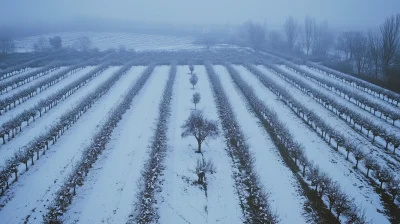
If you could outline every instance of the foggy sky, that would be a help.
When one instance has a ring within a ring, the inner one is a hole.
[[[158,23],[159,22],[173,24],[239,24],[248,20],[264,22],[270,25],[281,25],[287,16],[291,15],[302,21],[305,15],[316,17],[318,21],[327,20],[330,25],[343,26],[378,26],[387,16],[400,12],[400,0],[107,0],[0,0],[0,25],[55,23],[68,21],[78,18],[98,18],[129,21]]]

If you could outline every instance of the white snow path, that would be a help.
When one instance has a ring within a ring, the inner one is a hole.
[[[215,103],[207,75],[204,66],[195,66],[195,72],[198,76],[199,80],[193,91],[189,82],[190,75],[188,66],[178,66],[176,81],[173,92],[171,121],[169,122],[168,141],[169,148],[165,160],[164,181],[162,191],[159,196],[159,200],[160,223],[172,223],[176,224],[185,223],[199,224],[212,223],[212,224],[219,223],[229,224],[242,223],[242,212],[239,206],[239,202],[232,177],[232,171],[230,159],[226,152],[225,147],[224,139],[222,135],[216,139],[208,139],[202,144],[202,148],[204,159],[212,159],[216,168],[216,173],[211,175],[207,174],[207,198],[203,189],[192,183],[197,180],[197,176],[194,172],[197,160],[201,158],[201,154],[195,152],[197,149],[197,142],[193,137],[181,138],[181,126],[188,117],[194,108],[191,99],[194,92],[199,92],[201,95],[201,101],[196,107],[203,110],[207,118],[217,120],[218,116]]]
[[[360,173],[353,170],[353,165],[346,161],[344,156],[339,154],[335,151],[299,118],[282,102],[268,89],[261,84],[258,79],[242,66],[235,66],[239,73],[254,90],[260,99],[277,113],[280,121],[286,124],[287,128],[293,136],[295,141],[299,142],[304,147],[307,158],[320,167],[322,171],[326,172],[333,180],[338,182],[347,195],[355,198],[355,202],[360,205],[365,209],[368,220],[374,220],[374,223],[390,223],[388,219],[381,213],[376,210],[384,211],[379,197],[374,190]]]
[[[42,100],[43,100],[55,93],[76,80],[77,80],[95,68],[96,67],[88,66],[74,74],[70,75],[56,84],[43,91],[24,102],[11,110],[9,110],[1,115],[0,116],[0,125],[1,125],[6,122],[20,114],[25,110],[29,109],[33,107]],[[74,97],[74,94],[70,96]]]
[[[114,67],[108,69],[101,74],[89,83],[83,88],[81,88],[75,92],[73,97],[69,97],[65,100],[59,103],[56,107],[52,108],[48,113],[43,114],[41,118],[34,122],[28,127],[25,127],[21,132],[16,135],[16,137],[6,144],[0,146],[0,167],[5,163],[5,159],[14,155],[17,150],[22,147],[25,146],[43,133],[46,133],[50,127],[54,124],[58,122],[59,118],[67,111],[73,107],[77,104],[89,93],[93,91],[96,87],[100,86],[103,82],[107,80],[113,72],[117,71],[118,67]]]
[[[55,194],[65,179],[70,173],[75,163],[79,161],[82,153],[85,148],[89,146],[91,139],[113,108],[120,103],[126,91],[136,76],[129,72],[116,82],[114,86],[104,95],[68,130],[64,134],[46,153],[46,158],[36,161],[35,165],[31,167],[29,171],[20,176],[20,180],[7,192],[7,195],[0,200],[2,205],[5,198],[10,198],[8,202],[0,212],[0,219],[4,223],[21,223],[29,216],[28,223],[42,223],[42,215],[47,212],[46,208],[52,201]]]
[[[20,86],[1,95],[0,96],[0,100],[3,100],[17,93],[21,92],[26,89],[27,89],[36,84],[58,73],[67,69],[67,67],[61,67],[51,72],[46,75],[40,77],[24,85]],[[17,108],[19,106],[18,104]]]
[[[141,171],[145,162],[148,158],[149,146],[153,137],[158,116],[158,108],[169,73],[169,66],[156,67],[153,73],[143,88],[135,98],[129,110],[124,114],[122,119],[112,134],[111,140],[107,145],[106,149],[95,164],[89,174],[89,178],[85,183],[82,188],[78,188],[77,193],[70,208],[64,216],[66,223],[125,223],[132,211],[133,207],[132,205],[136,198],[138,188],[137,183],[141,176]]]
[[[281,158],[278,150],[270,138],[269,134],[260,126],[259,121],[247,108],[246,102],[244,98],[236,87],[228,72],[224,66],[214,66],[215,72],[220,78],[224,88],[227,94],[239,124],[240,124],[244,133],[248,137],[247,141],[250,147],[250,151],[254,154],[256,171],[266,191],[270,193],[269,201],[273,210],[276,210],[281,223],[307,223],[304,215],[305,211],[303,207],[306,202],[306,198],[300,194],[300,187],[292,172],[284,163]]]
[[[276,85],[280,86],[288,90],[290,94],[296,98],[299,101],[306,107],[313,110],[319,117],[324,119],[325,121],[331,128],[339,133],[341,133],[358,146],[366,152],[372,151],[373,158],[374,158],[381,164],[389,167],[393,170],[398,170],[400,166],[397,161],[392,158],[388,153],[383,152],[383,149],[377,147],[373,144],[364,136],[358,133],[351,128],[345,121],[341,119],[331,112],[298,89],[285,81],[277,75],[267,69],[263,66],[257,66],[263,73],[269,77],[274,81]],[[359,169],[366,173],[366,170],[362,163],[359,164]],[[388,166],[388,161],[390,161],[394,166]],[[350,159],[354,162],[353,158],[351,156]]]
[[[372,102],[378,104],[383,107],[387,108],[393,111],[395,111],[400,110],[399,107],[397,107],[390,103],[380,98],[375,96],[376,95],[369,94],[357,88],[332,77],[323,74],[319,71],[317,71],[305,65],[300,65],[299,67],[322,79],[332,82],[340,86],[345,88],[350,91],[355,92],[366,97]]]
[[[340,105],[344,105],[351,110],[358,113],[363,116],[367,118],[375,124],[383,127],[388,131],[395,134],[396,136],[400,138],[400,132],[398,127],[394,126],[393,126],[389,123],[370,113],[366,111],[352,103],[346,100],[334,93],[322,87],[311,81],[287,68],[283,66],[280,67],[290,75],[294,77],[297,77],[302,80],[306,82],[311,86],[323,93],[330,95],[331,98],[342,104]]]

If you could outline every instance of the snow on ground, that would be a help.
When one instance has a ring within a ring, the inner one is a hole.
[[[373,144],[364,136],[360,134],[355,131],[343,120],[338,117],[320,104],[315,101],[310,97],[301,91],[284,80],[274,73],[270,71],[263,66],[256,66],[260,70],[274,81],[276,85],[283,87],[307,108],[311,108],[315,113],[325,120],[325,121],[331,128],[339,133],[341,133],[358,146],[365,152],[370,152],[371,150],[371,155],[382,165],[390,167],[393,171],[400,170],[400,165],[396,160],[391,157],[392,155],[386,153],[380,148]],[[360,163],[359,165],[359,169],[366,173],[365,167]],[[349,158],[354,164],[354,159],[351,157]]]
[[[40,78],[33,80],[30,82],[24,85],[18,87],[12,90],[11,90],[4,94],[0,95],[0,100],[3,100],[15,94],[23,91],[28,88],[29,88],[34,85],[62,71],[67,69],[67,67],[61,67],[51,72],[46,75],[40,77]]]
[[[79,160],[84,149],[89,146],[91,139],[101,124],[105,122],[107,116],[114,107],[119,104],[129,86],[136,77],[129,72],[119,79],[111,89],[102,97],[80,118],[78,122],[69,129],[64,134],[46,153],[47,158],[36,161],[35,165],[27,172],[20,176],[20,180],[6,192],[6,196],[0,199],[0,203],[3,204],[5,199],[10,200],[5,205],[0,212],[0,220],[4,223],[22,223],[24,219],[28,223],[42,223],[42,214],[45,214],[47,205],[52,202],[54,195],[57,191],[64,180],[70,173],[75,163]]]
[[[227,70],[222,66],[214,66],[216,74],[219,75],[224,88],[229,98],[235,114],[244,134],[248,137],[247,141],[255,158],[255,168],[266,191],[270,193],[269,199],[272,209],[276,211],[282,223],[307,223],[305,211],[303,207],[307,200],[304,196],[300,195],[301,188],[298,183],[292,172],[284,163],[281,158],[278,150],[273,143],[268,134],[260,125],[258,119],[247,109],[247,105],[245,100],[233,82]]]
[[[18,133],[15,138],[6,144],[0,146],[0,158],[4,158],[4,159],[0,159],[0,167],[5,163],[5,159],[10,157],[19,149],[23,147],[40,135],[47,132],[50,127],[54,124],[57,123],[59,118],[66,112],[77,104],[89,93],[93,91],[96,87],[100,86],[103,82],[107,80],[113,72],[117,71],[118,67],[113,67],[108,69],[97,77],[92,81],[85,87],[80,89],[75,92],[73,97],[69,97],[65,100],[61,102],[55,107],[48,112],[42,115],[42,117],[36,121],[30,124],[30,126],[23,129],[22,132]]]
[[[42,68],[38,67],[32,68],[28,67],[30,68],[26,68],[26,70],[15,75],[4,79],[0,80],[0,83],[8,82],[16,79],[29,73],[34,72]]]
[[[369,94],[348,84],[327,75],[322,74],[320,71],[317,71],[305,65],[300,65],[301,68],[320,78],[334,83],[340,86],[344,87],[350,91],[357,93],[369,98],[367,99],[371,102],[378,104],[383,107],[387,108],[394,111],[399,110],[399,108],[388,102],[374,95]]]
[[[194,108],[191,99],[194,92],[199,92],[201,95],[201,101],[196,107],[203,110],[207,118],[217,120],[218,115],[210,86],[204,66],[195,66],[195,73],[199,76],[199,80],[193,91],[189,82],[190,75],[188,66],[178,66],[176,81],[173,94],[171,119],[169,125],[168,141],[169,149],[165,158],[166,168],[164,172],[164,181],[159,201],[160,223],[172,223],[176,224],[183,223],[201,224],[208,223],[242,223],[241,219],[242,215],[235,189],[234,182],[232,178],[232,172],[230,159],[225,150],[225,144],[222,135],[216,139],[206,139],[202,146],[203,155],[205,159],[212,159],[216,168],[216,173],[210,175],[206,174],[207,182],[207,197],[204,190],[199,185],[195,185],[193,182],[197,181],[197,176],[194,172],[197,159],[201,159],[201,154],[195,152],[197,149],[197,143],[194,137],[181,138],[181,126],[188,117]]]
[[[25,110],[29,109],[35,106],[40,101],[45,99],[60,90],[64,88],[64,87],[77,80],[95,68],[91,66],[88,66],[69,76],[62,80],[58,83],[48,88],[36,95],[35,95],[16,107],[11,110],[9,110],[1,115],[0,118],[0,125],[1,125],[5,122],[6,122],[20,114]],[[70,96],[74,97],[74,94]]]
[[[65,215],[66,223],[125,223],[133,209],[132,205],[136,198],[138,180],[141,176],[141,172],[143,165],[148,158],[149,145],[154,134],[156,122],[158,117],[158,108],[168,76],[169,70],[169,66],[156,67],[152,75],[138,95],[135,98],[129,110],[124,114],[122,119],[112,134],[111,139],[103,153],[90,172],[89,177],[82,188],[78,188],[77,193],[70,208]],[[138,69],[136,73],[140,73]]]
[[[331,98],[341,103],[341,105],[345,105],[345,106],[353,111],[354,111],[367,118],[375,124],[383,127],[388,131],[395,134],[396,136],[400,138],[400,131],[399,127],[392,126],[391,124],[368,112],[359,107],[326,89],[313,82],[298,74],[297,74],[291,70],[290,70],[283,66],[280,67],[289,74],[289,75],[297,77],[302,80],[308,83],[308,84],[321,92],[331,96]]]
[[[44,35],[27,37],[15,41],[17,52],[26,52],[33,51],[33,45],[38,39],[42,37],[48,40],[49,37],[60,36],[62,40],[63,47],[73,47],[77,39],[84,36],[89,37],[92,43],[92,47],[99,48],[99,50],[106,50],[112,48],[117,49],[121,46],[123,46],[127,49],[133,49],[137,51],[156,50],[170,50],[193,49],[203,48],[204,47],[192,44],[195,38],[188,36],[180,37],[182,36],[160,35],[152,35],[135,33],[123,32],[64,32],[60,33],[52,33]]]
[[[375,223],[390,223],[388,219],[381,213],[376,210],[383,211],[383,207],[380,201],[380,198],[369,184],[364,175],[354,171],[352,164],[345,160],[344,156],[339,154],[335,151],[299,118],[282,102],[278,99],[276,95],[261,84],[255,76],[250,73],[247,69],[242,66],[235,66],[239,73],[255,91],[260,99],[267,105],[273,109],[277,114],[280,120],[287,125],[287,127],[294,138],[293,139],[303,145],[305,150],[306,155],[308,159],[320,167],[322,171],[326,172],[333,180],[338,182],[343,190],[351,197],[355,197],[355,202],[365,208],[367,220],[371,220]]]

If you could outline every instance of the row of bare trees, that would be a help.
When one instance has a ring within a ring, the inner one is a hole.
[[[353,61],[355,64],[356,70],[358,74],[363,74],[370,73],[374,74],[375,78],[378,78],[381,71],[385,74],[389,73],[390,69],[398,65],[395,60],[399,57],[400,18],[400,13],[387,18],[381,26],[379,30],[370,30],[369,32],[355,31],[351,31],[343,32],[338,38],[336,48],[345,53],[345,59]]]
[[[43,37],[40,37],[34,42],[32,47],[35,52],[47,52],[53,50],[59,50],[63,47],[62,42],[62,40],[60,36],[53,36],[55,37],[50,37],[47,41],[47,39]],[[73,44],[72,48],[73,48],[78,51],[85,52],[89,51],[90,50],[92,46],[92,42],[90,38],[86,36],[81,36],[76,39]]]
[[[351,153],[355,161],[355,165],[354,168],[360,172],[364,172],[359,167],[359,162],[368,170],[365,175],[368,179],[370,171],[373,172],[372,176],[376,181],[380,183],[380,190],[384,182],[386,185],[386,191],[392,196],[392,204],[400,191],[400,181],[388,167],[378,163],[373,154],[363,150],[357,145],[353,143],[353,140],[342,134],[334,130],[331,125],[313,111],[306,107],[284,88],[279,86],[271,79],[255,67],[253,65],[247,64],[246,66],[249,71],[258,78],[263,85],[269,89],[279,97],[281,101],[285,103],[288,107],[312,129],[337,152],[340,152],[340,149],[344,149],[346,158],[346,160],[350,162],[349,156]],[[302,162],[301,156],[297,156],[301,165],[303,166],[303,177],[305,174],[305,166],[309,165],[303,161]],[[399,148],[400,141],[397,146]],[[336,141],[334,144],[332,140]]]
[[[99,131],[94,136],[89,146],[83,151],[81,159],[79,160],[70,174],[64,181],[55,195],[51,205],[48,207],[47,212],[44,216],[44,223],[49,224],[56,223],[60,223],[60,217],[71,203],[76,191],[77,186],[82,186],[91,168],[98,158],[101,153],[106,149],[106,145],[109,141],[112,133],[114,129],[121,120],[123,115],[131,106],[132,101],[138,94],[152,74],[156,64],[152,64],[147,67],[135,83],[131,85],[128,91],[120,104],[113,109],[111,113],[107,118],[106,122],[100,126]],[[126,64],[115,73],[114,79],[110,80],[112,82],[106,82],[105,85],[111,87],[123,74],[127,73],[132,66],[132,63]]]
[[[225,65],[235,84],[242,93],[249,105],[249,109],[253,112],[263,125],[265,129],[270,135],[273,142],[281,153],[283,159],[288,165],[297,167],[299,163],[303,168],[302,175],[304,179],[306,178],[312,184],[310,185],[315,187],[315,191],[321,200],[320,203],[322,203],[322,197],[329,201],[328,203],[330,212],[332,212],[332,208],[336,213],[336,217],[339,222],[340,215],[345,214],[347,218],[353,217],[353,218],[361,223],[367,223],[362,215],[357,211],[361,209],[354,204],[354,200],[342,190],[338,183],[332,180],[327,174],[323,172],[307,158],[302,145],[295,141],[293,137],[285,125],[278,119],[278,115],[258,98],[251,86],[246,83],[243,78],[239,75],[238,71],[229,64],[225,64]],[[287,156],[292,161],[288,162]],[[334,197],[336,199],[329,200]],[[308,198],[312,202],[312,198]]]
[[[6,159],[6,165],[0,169],[4,179],[0,179],[0,186],[4,186],[8,187],[9,181],[13,173],[15,176],[14,182],[18,180],[18,168],[20,163],[25,164],[27,170],[28,166],[28,162],[27,158],[32,158],[32,166],[35,153],[38,161],[40,152],[44,155],[51,145],[56,143],[59,138],[63,135],[65,131],[69,129],[72,125],[76,123],[81,116],[89,110],[95,102],[111,88],[117,80],[125,74],[132,67],[132,63],[127,63],[114,73],[103,83],[83,99],[75,106],[61,115],[58,121],[53,124],[47,131],[37,137],[22,149],[20,151],[16,151],[12,157]]]

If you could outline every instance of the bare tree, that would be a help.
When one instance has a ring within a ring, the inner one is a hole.
[[[357,170],[358,166],[359,161],[363,160],[367,155],[367,153],[366,153],[361,149],[359,148],[361,147],[355,146],[352,153],[353,153],[354,156],[356,160],[356,165],[355,167]]]
[[[327,188],[326,193],[329,205],[329,210],[332,211],[332,207],[333,209],[339,197],[340,191],[340,187],[338,183],[336,182],[331,182]]]
[[[346,159],[347,161],[349,157],[349,155],[352,151],[353,153],[353,151],[355,147],[355,145],[351,143],[347,143],[345,146],[345,151],[347,152]]]
[[[201,98],[201,97],[200,93],[197,92],[193,94],[192,99],[192,103],[195,104],[195,110],[197,109],[196,105],[200,102]]]
[[[355,32],[344,32],[343,34],[342,32],[338,38],[338,42],[337,45],[338,49],[342,50],[346,55],[346,59],[352,59],[354,54],[353,55],[353,51],[354,47],[353,48],[354,40],[353,42]]]
[[[367,178],[369,174],[370,169],[371,170],[375,170],[380,167],[379,166],[375,159],[371,156],[367,156],[364,161],[365,166],[367,169]]]
[[[75,45],[74,45],[77,50],[80,51],[85,52],[89,50],[92,44],[92,43],[89,37],[83,36],[81,37],[80,37],[75,41]]]
[[[55,37],[49,38],[49,43],[52,47],[53,49],[58,50],[62,48],[62,40],[60,36],[53,36]]]
[[[263,44],[265,44],[266,40],[266,27],[260,24],[251,22],[247,22],[245,25],[245,26],[247,33],[247,41],[250,46],[257,52],[259,51]]]
[[[337,215],[337,220],[338,222],[341,220],[339,219],[341,214],[345,213],[351,209],[351,206],[352,204],[348,196],[341,190],[339,190],[337,195],[337,199],[335,203],[334,204],[334,209]]]
[[[306,55],[309,55],[309,51],[310,51],[312,47],[312,43],[316,25],[315,23],[315,19],[308,16],[305,17],[304,26],[304,34],[303,41],[304,46],[306,49]]]
[[[387,182],[387,186],[386,187],[388,191],[392,196],[392,203],[393,203],[397,195],[399,195],[400,191],[400,180],[395,178],[393,175],[392,178]]]
[[[321,172],[318,179],[319,185],[319,194],[320,198],[322,198],[326,192],[326,191],[330,186],[332,182],[332,180],[328,177],[327,173],[323,172]]]
[[[29,155],[26,150],[19,149],[19,150],[16,155],[17,160],[21,163],[24,163],[26,168],[26,171],[28,171],[28,162],[30,158]]]
[[[299,163],[302,167],[302,176],[304,177],[305,175],[306,167],[310,166],[310,163],[304,153],[304,151],[299,157]]]
[[[352,202],[351,204],[350,202],[350,209],[345,212],[345,213],[347,217],[346,224],[368,224],[371,222],[367,221],[365,209],[361,209],[360,207],[356,205]]]
[[[356,65],[358,74],[360,74],[364,73],[365,66],[367,62],[366,60],[367,58],[367,39],[364,34],[360,32],[355,32],[352,41],[353,41],[352,45],[353,49],[354,58]]]
[[[191,64],[190,62],[189,66],[190,74],[193,75],[194,68],[195,68],[192,62]]]
[[[198,146],[198,153],[201,153],[201,145],[204,140],[208,137],[210,138],[214,138],[218,136],[219,134],[218,124],[217,121],[209,120],[208,119],[204,117],[203,111],[199,110],[194,110],[196,111],[192,111],[189,117],[181,127],[183,131],[181,135],[184,138],[189,136],[193,136],[197,140]]]
[[[304,149],[300,147],[294,147],[292,148],[291,148],[289,152],[290,152],[291,156],[295,159],[295,163],[297,166],[297,161],[303,154],[304,156]]]
[[[400,27],[400,14],[395,15],[397,16],[392,16],[386,19],[384,23],[380,28],[381,32],[382,42],[382,49],[381,53],[382,65],[383,70],[385,71],[392,66],[396,51],[399,43]]]
[[[216,168],[215,168],[214,164],[211,159],[207,160],[207,161],[203,159],[198,159],[196,165],[195,171],[198,177],[198,184],[204,184],[206,179],[205,178],[206,173],[208,173],[212,174],[216,172]]]
[[[36,42],[33,44],[33,48],[35,52],[43,52],[47,51],[50,47],[48,41],[43,37],[39,37],[41,38],[38,38]]]
[[[218,43],[217,37],[213,35],[214,34],[207,32],[209,33],[204,33],[200,36],[197,38],[195,42],[198,44],[203,45],[208,49],[206,50],[210,50],[210,48]]]
[[[382,189],[383,183],[390,181],[393,177],[391,173],[388,168],[384,167],[378,167],[373,174],[374,174],[374,177],[380,181],[380,189]]]
[[[198,78],[196,74],[193,74],[189,80],[192,86],[193,86],[193,90],[198,81]]]
[[[267,39],[269,47],[275,50],[281,49],[283,45],[281,34],[277,31],[272,31],[268,32],[268,37]]]
[[[312,50],[314,55],[319,55],[326,56],[327,53],[333,42],[333,38],[332,35],[329,31],[328,27],[328,23],[326,21],[324,22],[323,22],[319,25],[314,24],[314,29],[312,45]]]
[[[375,72],[375,78],[378,79],[379,64],[379,60],[381,55],[381,40],[378,34],[371,31],[369,32],[368,33],[368,54],[370,58],[373,63],[374,68]]]
[[[310,164],[309,172],[307,173],[307,177],[310,182],[311,182],[311,186],[315,186],[316,193],[319,185],[319,180],[320,170],[318,166],[315,166]]]
[[[15,51],[15,44],[13,40],[9,37],[0,37],[0,55],[4,55],[12,53]]]
[[[288,17],[284,25],[284,28],[286,36],[288,48],[289,50],[293,50],[296,43],[299,31],[299,26],[296,20],[292,17]]]

